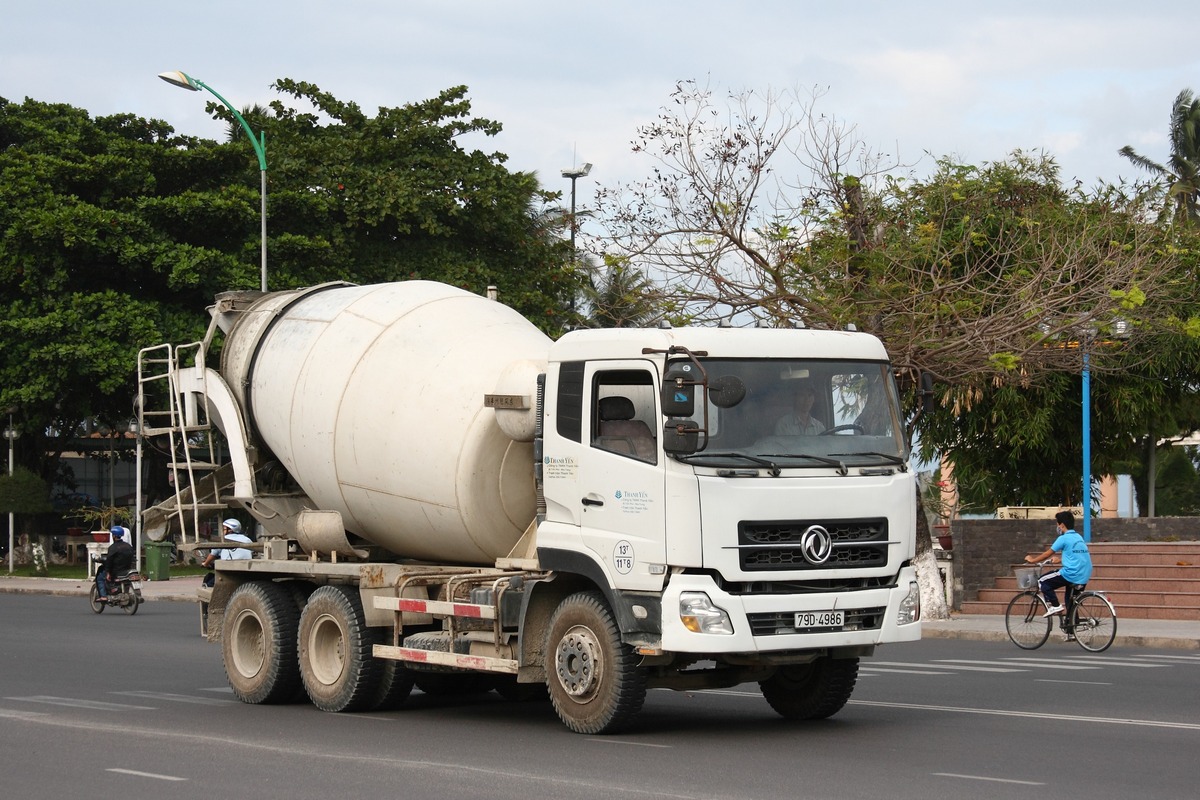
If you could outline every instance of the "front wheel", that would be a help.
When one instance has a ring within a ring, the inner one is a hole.
[[[604,734],[615,732],[628,723],[642,707],[646,692],[646,672],[637,666],[634,652],[621,642],[619,631],[613,615],[600,595],[594,592],[579,592],[568,597],[559,605],[551,618],[547,640],[545,665],[549,695],[558,716],[569,729],[577,733]]]
[[[1052,619],[1043,616],[1046,606],[1043,598],[1036,591],[1026,591],[1014,597],[1008,605],[1005,616],[1005,625],[1009,638],[1020,648],[1030,650],[1038,649],[1047,641],[1052,627]]]
[[[1086,593],[1078,597],[1073,605],[1072,618],[1073,632],[1077,642],[1082,648],[1091,652],[1102,652],[1110,647],[1115,640],[1117,625],[1116,613],[1114,607],[1104,596],[1093,593]]]
[[[107,604],[106,602],[101,602],[97,586],[94,582],[91,586],[89,599],[91,607],[94,613],[98,614],[103,613]]]
[[[848,701],[856,684],[859,665],[858,658],[840,659],[821,657],[808,664],[783,666],[770,678],[759,684],[764,697],[772,708],[781,716],[790,720],[806,720],[825,719],[841,710]]]

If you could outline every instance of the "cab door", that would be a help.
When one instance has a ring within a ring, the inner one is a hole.
[[[665,486],[661,445],[661,418],[657,410],[658,374],[652,362],[640,360],[588,362],[584,371],[583,438],[578,476],[580,532],[583,544],[607,567],[617,588],[656,589],[662,585],[662,566],[665,562]]]

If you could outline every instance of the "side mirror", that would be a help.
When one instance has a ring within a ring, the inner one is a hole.
[[[682,455],[695,453],[699,447],[699,429],[694,419],[672,418],[667,420],[663,430],[662,442],[665,453]]]
[[[695,394],[696,386],[702,379],[698,369],[691,362],[676,362],[668,367],[665,373],[661,392],[662,414],[668,417],[689,417],[695,412]]]

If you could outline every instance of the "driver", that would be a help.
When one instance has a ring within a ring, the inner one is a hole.
[[[113,526],[110,531],[112,543],[108,549],[106,556],[96,573],[96,585],[98,598],[101,603],[107,602],[108,584],[117,581],[122,573],[131,569],[135,558],[134,547],[124,539],[127,530],[122,526]]]
[[[811,436],[818,435],[825,431],[825,426],[811,414],[815,399],[815,393],[811,386],[804,384],[799,387],[794,395],[792,412],[781,417],[775,425],[775,435],[784,436],[791,436],[802,435]]]

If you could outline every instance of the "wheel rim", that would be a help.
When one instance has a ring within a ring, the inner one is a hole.
[[[594,696],[603,679],[603,668],[599,655],[601,651],[600,644],[591,630],[582,626],[575,626],[567,631],[558,644],[555,661],[556,673],[560,684],[568,696],[577,702],[586,702]]]
[[[250,678],[258,674],[266,661],[264,627],[261,619],[250,610],[244,610],[233,620],[231,656],[234,666],[240,675]]]
[[[1018,646],[1024,649],[1035,649],[1041,646],[1049,636],[1051,620],[1040,615],[1046,610],[1036,594],[1027,592],[1017,596],[1010,602],[1005,618],[1006,629],[1011,640]]]
[[[345,646],[346,636],[336,618],[328,614],[322,614],[314,623],[309,634],[308,645],[309,663],[313,677],[326,686],[336,684],[345,667],[346,657]]]

